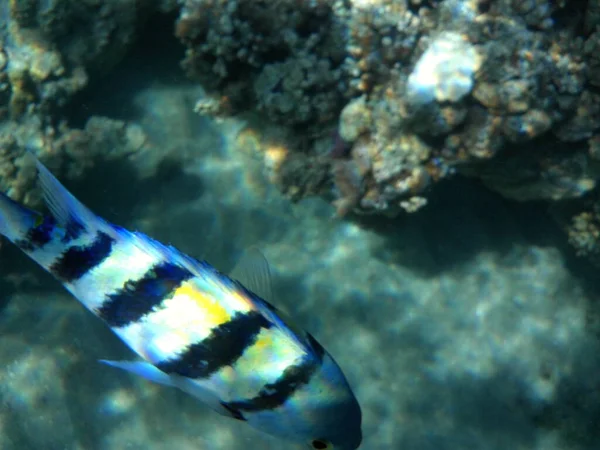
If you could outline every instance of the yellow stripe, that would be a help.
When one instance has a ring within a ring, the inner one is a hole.
[[[184,297],[194,302],[205,313],[203,326],[213,328],[225,323],[231,319],[231,316],[225,307],[222,306],[218,300],[213,297],[208,295],[204,292],[199,291],[195,285],[185,281],[174,293],[173,298]]]
[[[139,322],[130,325],[124,329],[115,331],[136,353],[152,362],[156,362],[175,357],[192,344],[200,343],[210,335],[213,329],[230,321],[237,312],[247,312],[254,309],[254,305],[240,293],[210,278],[195,278],[185,282],[175,290],[172,296],[164,300],[156,310],[146,316]]]

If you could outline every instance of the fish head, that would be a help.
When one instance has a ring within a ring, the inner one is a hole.
[[[333,358],[326,351],[323,356],[322,364],[306,387],[308,391],[307,395],[298,399],[298,408],[304,411],[303,416],[307,426],[304,440],[308,448],[314,450],[357,450],[362,440],[362,433],[361,429],[362,415],[360,406],[343,373]]]
[[[308,449],[317,450],[356,450],[362,442],[361,423],[361,408],[340,368],[330,355],[325,352],[318,367],[312,375],[309,381],[296,389],[292,395],[283,404],[272,410],[249,415],[248,423],[264,432],[301,445]]]

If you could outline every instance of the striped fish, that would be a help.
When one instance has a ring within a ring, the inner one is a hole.
[[[160,384],[176,387],[196,397],[219,413],[247,423],[263,432],[316,449],[355,450],[361,443],[361,413],[360,408],[342,372],[333,359],[310,334],[293,328],[287,318],[267,301],[270,296],[269,265],[258,251],[248,251],[229,276],[222,274],[206,262],[196,260],[139,232],[131,232],[107,222],[95,215],[66,190],[42,164],[36,160],[37,174],[51,215],[41,215],[0,194],[0,232],[62,283],[82,304],[105,322],[140,358],[134,361],[101,361],[107,364],[133,373]]]

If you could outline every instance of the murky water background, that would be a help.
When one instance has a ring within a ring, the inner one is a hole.
[[[468,181],[456,179],[434,193],[427,208],[418,214],[393,220],[367,218],[359,224],[332,218],[333,209],[318,199],[292,204],[268,183],[257,155],[236,143],[241,124],[231,119],[217,124],[192,113],[190,106],[200,93],[199,88],[142,60],[132,61],[115,75],[122,83],[81,101],[84,108],[139,122],[150,137],[154,148],[132,159],[102,163],[89,170],[85,183],[66,185],[96,212],[115,223],[140,230],[227,271],[247,246],[259,245],[273,266],[276,304],[288,309],[301,325],[312,332],[339,361],[354,388],[364,411],[364,450],[521,450],[596,450],[600,415],[600,348],[596,334],[598,295],[595,272],[572,255],[557,227],[539,204],[514,205]],[[8,248],[0,264],[0,334],[0,448],[4,450],[113,449],[181,449],[224,450],[293,448],[237,422],[218,416],[190,397],[99,364],[98,359],[124,359],[130,356],[124,345],[48,276],[14,248]],[[157,173],[143,177],[139,169],[167,150],[174,155],[173,163],[164,163]]]

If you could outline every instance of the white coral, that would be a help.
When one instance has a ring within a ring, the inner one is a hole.
[[[458,33],[448,32],[439,36],[422,55],[408,79],[407,94],[409,100],[415,103],[426,103],[436,100],[440,102],[448,101],[457,102],[472,91],[473,83],[473,77],[480,65],[481,59],[476,49]]]

